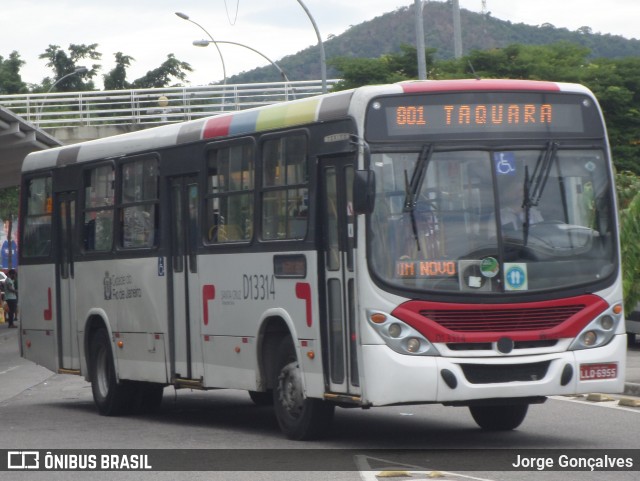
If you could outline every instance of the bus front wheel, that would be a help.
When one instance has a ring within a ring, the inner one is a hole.
[[[276,378],[273,393],[273,400],[276,417],[281,430],[289,439],[298,440],[307,440],[317,438],[326,433],[332,421],[334,412],[334,405],[323,400],[306,398],[304,393],[301,370],[296,356],[294,347],[291,339],[287,337],[280,344],[276,359]]]
[[[250,398],[256,406],[269,406],[273,405],[273,393],[270,391],[248,391]]]
[[[128,408],[133,395],[131,383],[123,382],[118,383],[115,371],[113,355],[109,335],[105,329],[99,329],[93,335],[90,346],[91,358],[91,386],[94,400],[100,414],[107,416],[113,416],[124,414]]]
[[[515,404],[511,405],[488,405],[468,406],[474,420],[483,430],[492,431],[503,431],[512,430],[518,427],[525,419],[529,405],[527,404]]]

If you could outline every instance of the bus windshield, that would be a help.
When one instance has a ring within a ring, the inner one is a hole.
[[[423,146],[412,151],[400,149],[372,154],[371,164],[376,176],[376,203],[369,224],[370,247],[369,262],[376,278],[395,289],[497,294],[512,291],[544,291],[583,286],[605,279],[615,271],[615,247],[613,201],[604,149],[572,149],[550,142],[534,149],[438,151],[433,145]]]

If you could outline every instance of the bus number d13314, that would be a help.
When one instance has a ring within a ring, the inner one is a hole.
[[[275,300],[275,277],[273,274],[269,275],[255,274],[243,274],[243,300]]]

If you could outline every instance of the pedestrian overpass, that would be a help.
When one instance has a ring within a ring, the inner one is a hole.
[[[181,122],[234,111],[322,94],[322,82],[318,80],[307,81],[236,84],[222,84],[193,87],[176,87],[148,89],[74,92],[35,93],[10,95],[0,95],[0,105],[47,135],[65,144],[70,144],[138,130],[174,122]],[[338,80],[328,80],[327,85],[329,90]]]

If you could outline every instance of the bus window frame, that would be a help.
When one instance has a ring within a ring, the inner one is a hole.
[[[314,185],[316,173],[318,154],[314,155],[313,150],[314,138],[311,134],[309,127],[271,132],[260,137],[259,141],[257,171],[256,203],[259,208],[256,211],[258,224],[256,224],[257,238],[260,243],[267,244],[289,242],[305,242],[309,237],[313,220],[312,213],[315,207],[311,205],[312,196],[315,195]],[[264,206],[263,197],[266,192],[285,192],[292,189],[306,189],[308,200],[306,223],[304,234],[300,237],[268,238],[264,237],[264,227],[263,218]],[[264,179],[265,165],[264,160],[265,144],[270,141],[279,140],[300,135],[305,137],[306,183],[285,184],[265,186]],[[311,128],[319,128],[319,125],[315,125]]]
[[[162,224],[161,199],[163,198],[162,187],[162,179],[166,177],[161,173],[162,155],[157,152],[146,152],[148,153],[136,154],[120,158],[116,162],[114,218],[114,241],[115,251],[121,253],[146,251],[151,252],[159,251],[163,247],[162,230]],[[150,160],[151,159],[156,160],[157,176],[156,196],[154,200],[145,200],[123,203],[123,170],[125,165],[138,161]],[[123,209],[140,206],[141,205],[154,205],[156,209],[154,222],[156,222],[153,229],[155,238],[153,244],[149,246],[138,246],[130,247],[124,246],[124,228]]]
[[[78,189],[79,193],[78,205],[80,213],[79,222],[77,226],[75,235],[79,236],[78,243],[80,247],[79,253],[84,257],[98,258],[107,257],[111,257],[117,245],[117,232],[118,224],[116,215],[118,203],[119,167],[113,160],[103,160],[105,161],[92,162],[87,165],[82,166],[81,184]],[[104,206],[88,208],[86,206],[86,187],[85,180],[87,173],[104,166],[111,166],[114,174],[113,180],[114,184],[113,189],[113,203],[110,208],[112,212],[111,241],[111,245],[109,249],[105,250],[88,250],[85,248],[84,235],[84,220],[87,212],[94,212],[110,210]]]
[[[253,244],[256,238],[257,224],[257,215],[256,211],[259,206],[257,202],[258,186],[258,154],[259,148],[255,136],[245,136],[234,138],[230,138],[206,144],[202,152],[202,176],[198,179],[202,186],[202,193],[200,197],[200,214],[199,218],[200,224],[201,243],[208,248],[221,248],[240,245],[245,246]],[[253,197],[250,203],[252,210],[250,217],[252,223],[251,234],[248,238],[214,242],[209,231],[216,226],[209,227],[210,202],[215,198],[226,198],[243,195],[246,191],[226,191],[221,194],[213,194],[210,190],[209,180],[210,176],[209,157],[211,152],[243,145],[248,145],[252,150],[253,160],[253,188],[249,191]]]
[[[51,209],[48,215],[50,216],[49,229],[49,248],[47,253],[42,255],[25,255],[24,249],[26,229],[21,227],[18,232],[19,245],[20,247],[18,251],[20,265],[51,263],[54,256],[55,217],[54,214],[54,187],[53,170],[49,169],[44,171],[36,171],[23,176],[21,185],[21,189],[27,190],[31,182],[35,179],[42,179],[49,178],[51,183],[50,188],[51,190],[50,195]],[[21,195],[19,220],[20,226],[26,226],[26,220],[28,217],[28,195]]]

